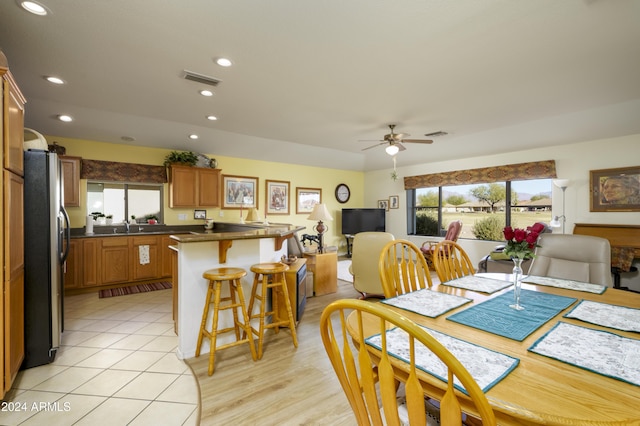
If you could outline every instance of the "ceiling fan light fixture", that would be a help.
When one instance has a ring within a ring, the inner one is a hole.
[[[399,147],[396,145],[393,144],[386,147],[385,150],[388,155],[392,156],[396,155],[399,151]]]

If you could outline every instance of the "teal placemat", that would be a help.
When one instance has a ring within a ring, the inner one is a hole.
[[[519,359],[483,347],[422,326],[422,328],[450,351],[463,365],[476,381],[482,390],[486,392],[511,372],[519,363]],[[415,361],[418,368],[446,382],[448,377],[447,366],[432,352],[426,346],[416,343],[415,348]],[[409,342],[407,333],[398,327],[386,331],[387,349],[389,355],[409,363]],[[366,343],[378,349],[382,349],[380,333],[366,339]],[[467,392],[455,376],[454,379],[454,386],[465,393]]]
[[[460,312],[451,315],[446,319],[518,341],[522,341],[529,335],[578,299],[522,289],[520,303],[526,308],[521,311],[510,308],[509,305],[514,303],[513,290],[473,306]]]
[[[552,329],[534,343],[528,350],[596,373],[629,383],[640,386],[640,341],[620,336],[611,332],[591,329],[562,322],[558,322]]]

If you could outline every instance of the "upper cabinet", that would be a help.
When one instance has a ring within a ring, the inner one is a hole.
[[[170,200],[169,204],[171,208],[180,207],[220,207],[220,169],[215,169],[172,165],[170,168],[170,190],[169,192]]]
[[[10,72],[8,70],[2,77],[2,84],[4,117],[8,120],[4,123],[3,136],[3,164],[4,168],[21,176],[23,175],[23,162],[24,118],[24,105],[26,101],[15,82]]]
[[[81,159],[80,157],[65,156],[60,156],[60,162],[61,160],[64,188],[64,207],[80,207],[80,198],[79,179],[80,175]]]

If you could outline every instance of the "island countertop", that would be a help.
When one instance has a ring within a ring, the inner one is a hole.
[[[305,227],[288,224],[271,224],[267,225],[261,224],[252,224],[224,223],[216,222],[212,230],[192,231],[188,234],[183,234],[171,235],[170,238],[182,243],[187,243],[211,241],[220,241],[250,239],[269,238],[285,239],[291,237],[294,233],[305,229]]]

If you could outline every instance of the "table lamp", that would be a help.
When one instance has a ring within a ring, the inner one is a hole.
[[[255,222],[260,221],[259,215],[257,210],[258,209],[254,207],[249,209],[245,219],[245,221],[250,222]]]
[[[310,220],[317,220],[318,224],[314,228],[318,234],[318,253],[323,253],[323,234],[329,229],[322,221],[332,221],[333,219],[330,214],[325,203],[322,204],[315,204],[312,212],[307,219]]]

